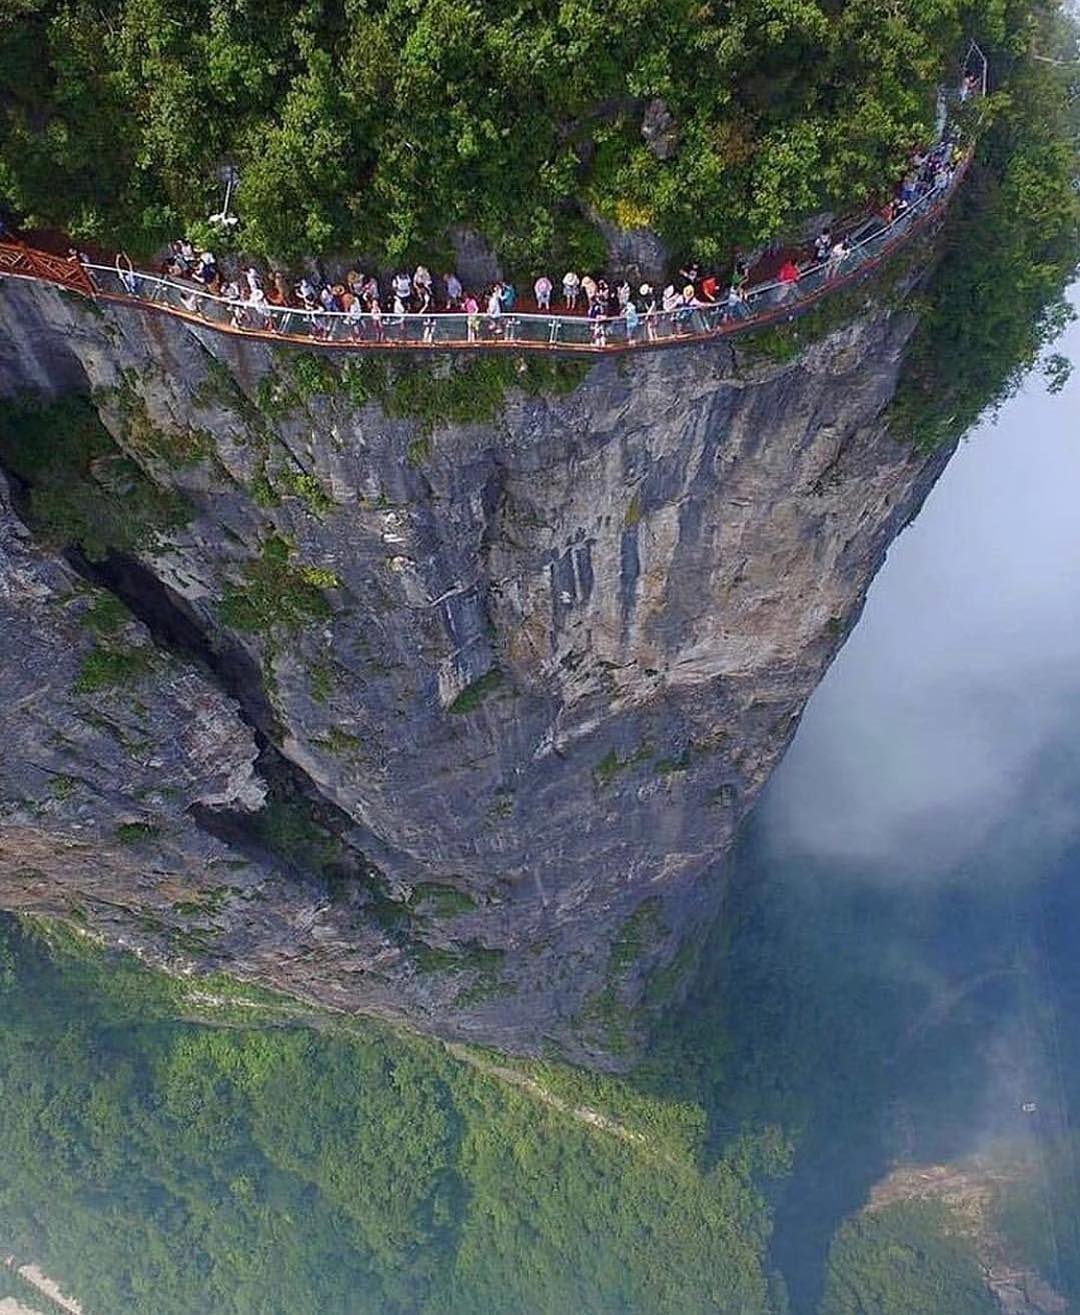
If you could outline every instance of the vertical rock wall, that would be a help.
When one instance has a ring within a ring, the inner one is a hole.
[[[201,637],[190,680],[227,708],[231,733],[198,749],[218,791],[185,789],[170,811],[186,819],[185,837],[170,852],[141,837],[155,871],[143,887],[192,866],[210,843],[240,852],[260,900],[221,900],[196,963],[216,962],[340,1007],[392,1014],[438,1031],[526,1050],[550,1040],[574,1056],[614,1063],[633,1041],[636,1007],[670,998],[692,957],[688,948],[723,889],[723,859],[736,829],[790,741],[803,706],[855,618],[890,541],[917,508],[947,458],[919,456],[889,439],[883,420],[912,322],[907,316],[866,317],[779,366],[717,344],[604,361],[537,379],[534,366],[493,358],[412,366],[320,356],[213,334],[149,312],[108,308],[96,314],[49,288],[0,282],[0,391],[89,389],[117,444],[157,486],[180,493],[190,518],[110,576],[137,612],[172,610]],[[261,775],[287,780],[334,833],[335,855],[319,865],[251,819]],[[24,849],[51,845],[54,817],[0,832],[0,902],[31,907],[12,874]],[[19,751],[6,768],[4,795],[15,797],[43,712],[0,693]],[[144,682],[148,741],[177,743],[175,688],[159,678]],[[129,852],[109,841],[113,815],[91,840],[103,880],[122,893],[133,885]],[[77,897],[85,878],[59,854],[41,866],[40,905]],[[163,937],[128,929],[149,954],[176,953]],[[112,767],[115,794],[140,790],[136,773]],[[46,647],[71,655],[79,646],[60,633]],[[0,632],[6,672],[13,632]],[[8,605],[28,622],[21,592]]]

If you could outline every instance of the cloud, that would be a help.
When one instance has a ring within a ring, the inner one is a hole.
[[[872,589],[864,617],[810,704],[792,749],[771,784],[759,816],[767,844],[777,852],[861,864],[869,875],[910,881],[939,875],[971,855],[1018,809],[1048,828],[1045,842],[1055,844],[1075,829],[1076,808],[1059,800],[1055,782],[1040,779],[1049,754],[1075,740],[1080,726],[1080,465],[1080,378],[1079,371],[1061,394],[1050,396],[1036,376],[1004,410],[998,424],[983,426],[956,454],[914,526],[898,540]],[[1061,348],[1080,361],[1080,325],[1074,325]]]

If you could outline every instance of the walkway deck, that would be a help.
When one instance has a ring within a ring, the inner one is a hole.
[[[228,335],[343,352],[536,351],[552,354],[617,354],[687,345],[742,334],[796,319],[821,300],[866,278],[901,247],[937,223],[962,181],[971,157],[965,155],[947,189],[928,191],[889,224],[873,217],[865,220],[845,258],[803,268],[797,283],[765,282],[748,288],[744,304],[733,309],[724,303],[645,315],[632,331],[623,316],[594,320],[575,315],[507,314],[497,317],[441,312],[435,314],[349,318],[348,314],[228,301],[200,290],[198,286],[124,267],[81,262],[15,243],[0,243],[0,276],[50,283],[93,300],[143,309]]]

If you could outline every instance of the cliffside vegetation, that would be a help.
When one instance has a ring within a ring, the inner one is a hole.
[[[997,1315],[1000,1309],[983,1281],[978,1259],[970,1238],[963,1235],[948,1210],[937,1202],[906,1202],[857,1217],[842,1226],[831,1248],[821,1315],[918,1315]]]
[[[1072,315],[1065,293],[1080,264],[1080,102],[1073,92],[1080,41],[1079,25],[1056,10],[1039,16],[1037,44],[1044,58],[1037,61],[1004,48],[996,54],[996,75],[1008,89],[993,98],[993,124],[981,139],[976,160],[948,219],[946,253],[929,286],[918,333],[910,351],[892,411],[897,432],[927,448],[960,437],[988,408],[993,409],[1013,393],[1040,359],[1055,387],[1067,377],[1068,363],[1047,350]],[[1059,66],[1044,61],[1055,57],[1065,62]]]
[[[141,252],[184,229],[206,236],[205,217],[220,207],[222,165],[238,167],[239,241],[252,252],[285,257],[344,249],[382,261],[445,257],[448,226],[461,222],[478,230],[517,269],[542,260],[597,265],[605,250],[592,220],[598,214],[624,228],[652,227],[677,251],[724,260],[734,244],[755,244],[822,206],[848,211],[891,184],[909,151],[932,127],[935,86],[954,79],[969,35],[991,46],[1014,38],[1034,6],[990,0],[942,0],[932,5],[883,6],[875,0],[740,0],[722,7],[697,0],[530,0],[508,5],[497,0],[390,0],[341,4],[323,0],[193,0],[180,17],[164,0],[14,0],[0,15],[0,200],[28,220]]]

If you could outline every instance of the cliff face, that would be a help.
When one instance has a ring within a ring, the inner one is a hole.
[[[802,708],[857,614],[883,554],[943,466],[891,441],[881,420],[912,323],[906,316],[863,319],[783,365],[753,365],[727,345],[674,350],[544,374],[502,358],[427,367],[353,363],[205,332],[145,311],[87,308],[47,287],[0,282],[0,392],[89,390],[117,445],[155,485],[184,495],[188,516],[156,541],[90,569],[177,651],[87,692],[87,588],[66,565],[32,545],[6,502],[0,713],[4,734],[0,904],[68,915],[174,965],[222,966],[324,1003],[396,1017],[438,1032],[528,1051],[548,1038],[575,1057],[614,1062],[632,1038],[631,1009],[670,997],[722,888],[722,860],[734,832],[790,741]],[[134,647],[151,643],[139,622],[128,622]]]

